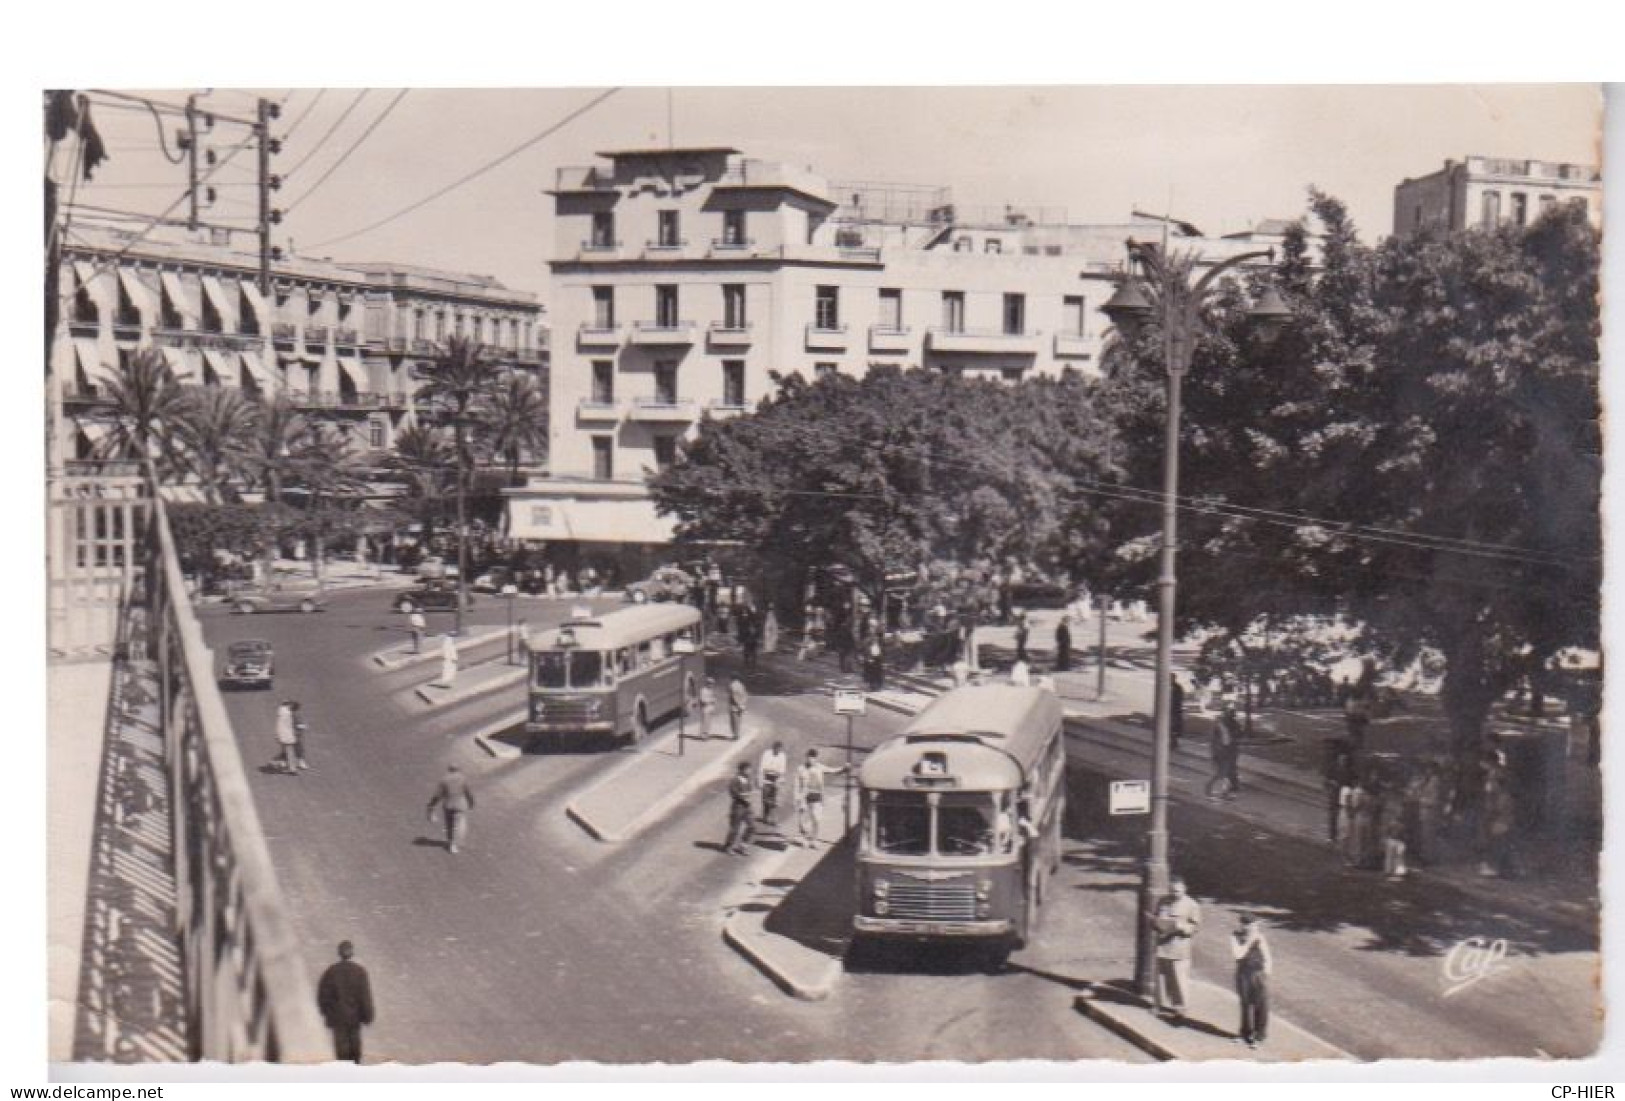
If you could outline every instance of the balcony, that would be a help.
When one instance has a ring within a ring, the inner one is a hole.
[[[708,328],[708,341],[712,346],[733,347],[748,347],[752,342],[751,326],[747,323],[738,325],[732,325],[725,322],[711,322]]]
[[[413,338],[410,343],[410,351],[414,354],[433,356],[438,353],[438,343],[422,338]]]
[[[839,258],[843,260],[870,263],[878,263],[881,258],[881,249],[877,247],[847,246],[837,246],[836,250]]]
[[[61,398],[64,404],[80,406],[101,403],[107,399],[95,384],[81,386],[65,381],[61,391]]]
[[[869,328],[869,351],[874,352],[886,352],[899,353],[909,351],[912,345],[912,331],[908,327],[879,325],[874,325]]]
[[[578,331],[578,345],[595,346],[616,345],[620,343],[620,326],[615,324],[583,323]]]
[[[693,400],[661,396],[635,397],[630,413],[630,419],[636,422],[653,423],[691,423],[697,415],[696,404]]]
[[[273,341],[280,345],[290,345],[296,341],[298,337],[297,325],[286,322],[274,322],[271,327]]]
[[[99,318],[90,318],[74,317],[69,319],[68,324],[70,335],[78,337],[94,337],[98,335],[100,328]]]
[[[1037,355],[1041,335],[1035,332],[1009,333],[999,330],[985,330],[933,328],[927,330],[930,351],[943,353],[1006,355]]]
[[[208,349],[228,352],[246,350],[253,351],[264,347],[264,337],[239,334],[173,329],[163,329],[153,332],[154,343],[172,347]]]
[[[138,340],[141,334],[142,322],[140,315],[133,313],[115,315],[113,322],[114,337],[118,340]]]
[[[620,416],[620,404],[613,400],[581,399],[577,406],[577,417],[578,421],[603,422],[619,421]]]
[[[596,166],[565,166],[557,168],[555,179],[555,190],[560,192],[583,191],[615,191],[615,186],[612,170]]]
[[[1054,355],[1059,358],[1067,358],[1088,359],[1093,357],[1096,342],[1091,338],[1075,333],[1056,333],[1054,339]]]
[[[513,362],[526,365],[541,365],[546,357],[542,350],[533,348],[522,348],[509,351],[506,357]]]
[[[848,346],[847,329],[845,325],[822,326],[816,323],[811,323],[806,326],[805,346],[808,351],[844,351]]]
[[[411,342],[407,337],[390,337],[383,341],[386,352],[397,354],[403,354],[409,350]]]
[[[640,321],[634,323],[630,342],[635,345],[671,345],[692,344],[694,340],[694,323],[690,321],[676,321],[665,323],[656,321],[646,322]]]
[[[622,246],[621,241],[582,241],[580,247],[580,258],[585,259],[619,259]]]
[[[336,345],[353,346],[358,343],[358,333],[356,329],[347,327],[335,327],[332,331],[333,341]]]
[[[728,417],[738,415],[747,411],[748,405],[742,401],[735,402],[727,399],[712,399],[706,405],[707,411],[714,417]]]
[[[329,327],[316,325],[306,325],[304,329],[304,339],[308,345],[322,346],[327,343],[330,333]]]
[[[407,395],[401,391],[365,392],[323,390],[319,391],[292,391],[289,397],[296,406],[308,408],[360,410],[382,408],[400,408],[405,406]]]
[[[725,239],[711,239],[710,244],[710,252],[713,256],[720,255],[734,256],[741,255],[748,255],[754,252],[755,244],[754,239],[746,238],[733,240]]]

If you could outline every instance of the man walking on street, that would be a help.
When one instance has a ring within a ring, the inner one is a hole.
[[[727,838],[724,844],[724,850],[731,855],[746,855],[744,844],[751,840],[754,832],[751,822],[751,801],[752,787],[749,762],[740,761],[729,786],[729,824]]]
[[[1237,1041],[1256,1049],[1266,1038],[1269,1014],[1268,1009],[1267,978],[1272,972],[1272,962],[1269,948],[1256,915],[1244,911],[1239,915],[1240,925],[1232,934],[1231,951],[1236,964],[1235,982],[1240,1004],[1240,1024]]]
[[[1339,839],[1339,824],[1342,808],[1344,789],[1352,785],[1355,779],[1354,759],[1352,745],[1346,738],[1338,737],[1326,740],[1326,757],[1323,772],[1323,785],[1327,799],[1327,822],[1328,840],[1335,845]]]
[[[766,825],[777,826],[777,804],[781,781],[788,769],[788,761],[782,740],[775,740],[769,749],[764,752],[759,762],[758,775],[761,803],[761,819]]]
[[[427,621],[422,611],[415,609],[409,615],[408,619],[413,645],[413,655],[421,654],[422,641],[427,629]]]
[[[809,749],[803,764],[797,771],[794,781],[793,798],[800,837],[798,843],[804,847],[816,848],[819,834],[824,796],[824,776],[846,772],[846,766],[834,767],[824,766],[818,759],[816,749]]]
[[[282,772],[295,775],[298,771],[309,769],[304,750],[304,740],[307,728],[301,712],[301,704],[295,700],[287,700],[278,709],[276,723],[276,733],[281,752]]]
[[[335,1059],[362,1063],[361,1029],[374,1021],[374,1010],[368,973],[363,966],[353,960],[354,950],[352,942],[345,940],[338,945],[339,960],[328,967],[319,980],[317,995],[318,1007],[324,1021],[333,1033]]]
[[[1070,670],[1072,659],[1072,640],[1066,612],[1064,610],[1055,628],[1055,672],[1065,672]]]
[[[1200,906],[1187,894],[1184,879],[1176,876],[1170,882],[1170,894],[1159,903],[1152,922],[1156,937],[1156,976],[1154,995],[1154,1011],[1159,1017],[1170,1013],[1177,1024],[1184,1018],[1190,982],[1191,943],[1201,924]]]
[[[735,675],[731,680],[729,687],[729,711],[730,729],[732,740],[736,741],[740,739],[745,712],[749,697],[748,692],[739,677]]]
[[[1204,791],[1209,799],[1219,798],[1220,788],[1224,798],[1231,799],[1235,797],[1234,779],[1236,768],[1235,758],[1238,754],[1239,725],[1235,713],[1233,701],[1227,698],[1223,702],[1221,714],[1215,722],[1211,734],[1210,751],[1213,773]]]
[[[453,854],[457,853],[466,831],[466,820],[469,813],[474,809],[475,801],[466,778],[456,764],[450,764],[428,805],[427,815],[430,821],[434,821],[437,809],[442,812],[448,851]]]

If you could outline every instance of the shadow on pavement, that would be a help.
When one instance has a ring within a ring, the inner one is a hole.
[[[837,959],[845,954],[851,927],[854,872],[854,843],[849,837],[826,852],[822,859],[796,884],[774,910],[763,926],[768,933],[786,937],[812,950]]]

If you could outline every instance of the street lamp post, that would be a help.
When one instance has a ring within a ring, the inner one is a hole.
[[[1154,736],[1151,784],[1151,812],[1136,934],[1136,984],[1142,996],[1152,996],[1155,982],[1155,942],[1151,922],[1156,906],[1169,892],[1167,804],[1171,745],[1170,682],[1175,611],[1177,506],[1182,385],[1202,323],[1201,309],[1218,277],[1249,260],[1273,258],[1273,251],[1252,251],[1230,257],[1195,278],[1196,259],[1193,255],[1171,256],[1155,245],[1128,242],[1128,251],[1141,272],[1127,275],[1103,310],[1130,341],[1143,323],[1154,319],[1160,331],[1166,380],[1161,549],[1160,557]],[[1263,328],[1266,339],[1291,313],[1272,286],[1247,312]]]

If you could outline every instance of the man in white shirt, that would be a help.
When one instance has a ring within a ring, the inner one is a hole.
[[[761,821],[766,824],[776,826],[777,802],[780,782],[788,770],[788,758],[782,741],[776,739],[760,758],[757,778],[761,801]]]
[[[824,776],[832,774],[838,774],[846,771],[846,766],[834,767],[824,766],[818,759],[816,749],[809,749],[804,762],[795,775],[793,796],[798,828],[800,836],[798,843],[804,847],[816,848],[818,840],[824,796]]]

